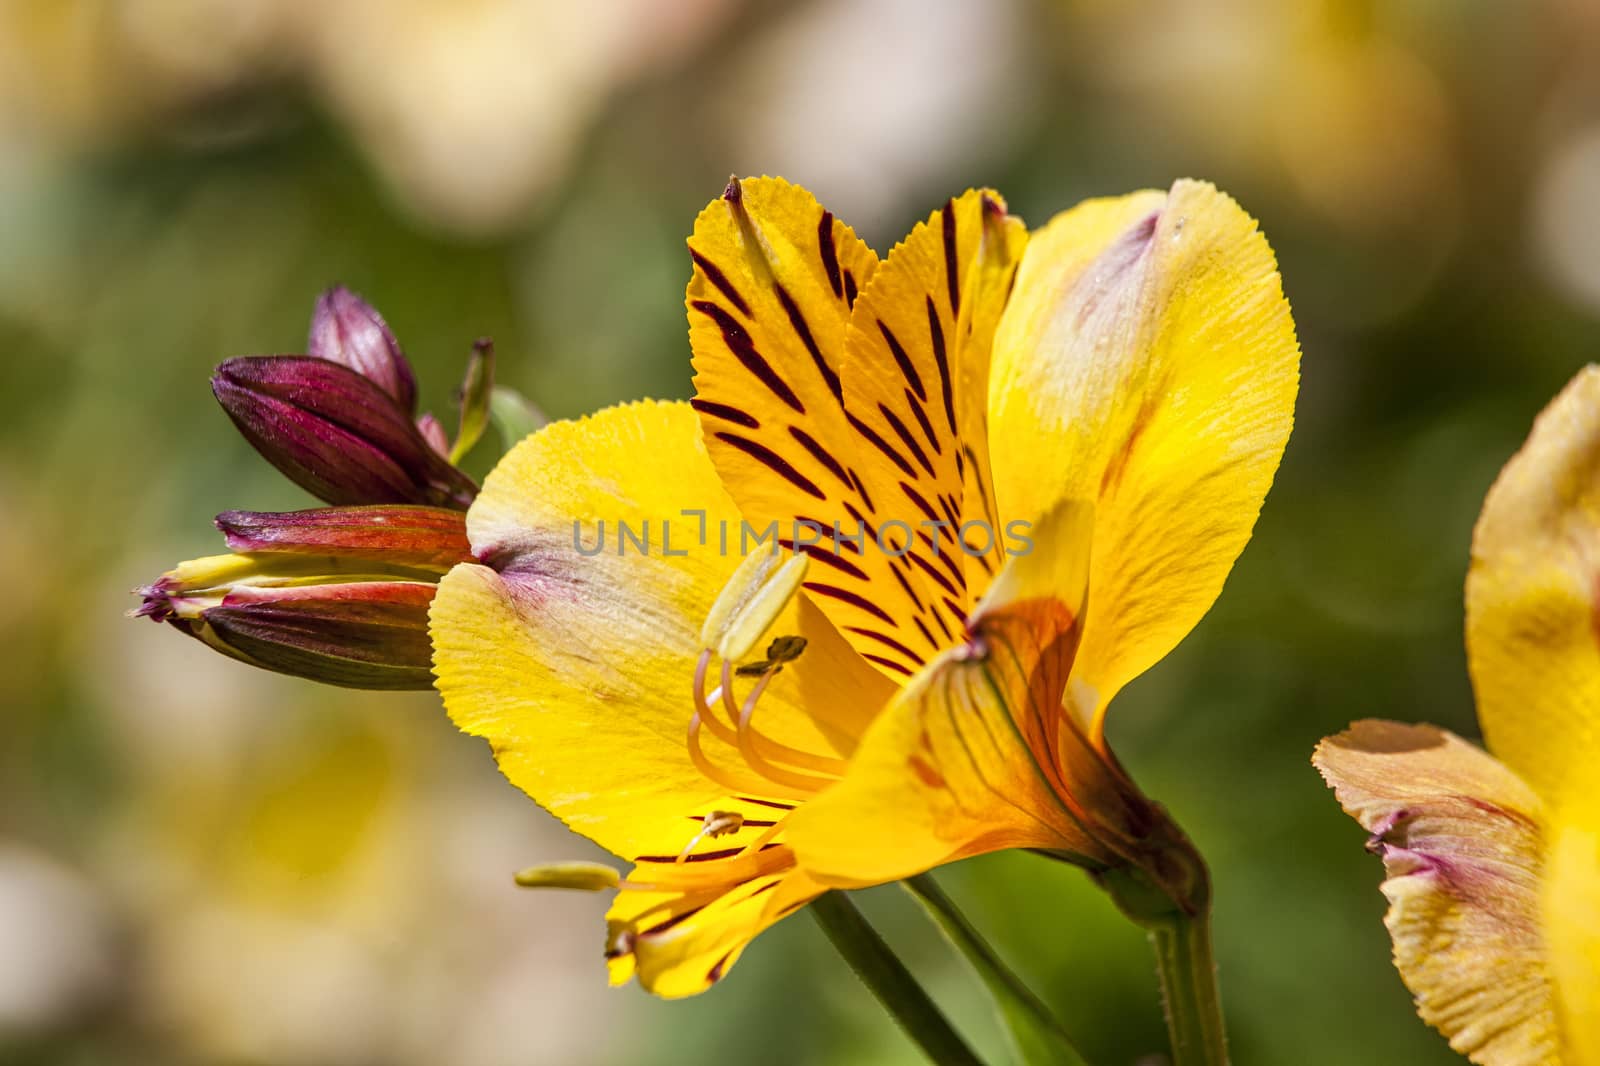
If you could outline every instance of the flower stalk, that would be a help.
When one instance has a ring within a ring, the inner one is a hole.
[[[843,892],[833,891],[819,896],[808,909],[848,965],[896,1022],[933,1063],[943,1066],[984,1066],[980,1060],[884,940]]]
[[[1148,927],[1150,939],[1155,951],[1174,1066],[1228,1066],[1228,1052],[1215,963],[1212,950],[1208,908],[1195,916],[1178,914]]]
[[[1094,875],[1129,919],[1147,931],[1154,949],[1169,1037],[1173,1066],[1228,1066],[1226,1032],[1210,935],[1211,889],[1208,869],[1195,847],[1159,805],[1149,805],[1156,820],[1142,840],[1137,862]]]
[[[1004,1026],[1020,1061],[1027,1064],[1055,1064],[1059,1066],[1084,1066],[1084,1060],[1061,1024],[1045,1005],[1001,959],[930,874],[921,874],[905,880],[902,885],[926,910],[952,945],[961,951],[983,980],[994,1000]]]

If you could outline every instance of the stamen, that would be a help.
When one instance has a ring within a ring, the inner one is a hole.
[[[692,716],[688,730],[687,745],[692,761],[698,770],[709,779],[734,794],[753,793],[757,795],[800,800],[804,800],[814,794],[815,789],[800,789],[743,772],[718,766],[710,760],[701,747],[699,735],[703,719],[700,711]]]
[[[715,838],[737,832],[743,827],[744,817],[739,812],[714,811],[705,818],[701,830],[693,836],[680,853],[677,859],[678,864],[685,862],[696,845],[704,838]]]
[[[724,587],[707,616],[701,635],[702,647],[714,649],[725,661],[743,659],[759,639],[775,622],[801,585],[808,565],[808,556],[798,553],[786,559],[774,552],[756,551],[744,559]]]
[[[710,649],[705,649],[697,662],[693,685],[694,706],[703,723],[717,738],[730,746],[737,746],[736,732],[737,714],[730,714],[730,723],[723,723],[713,712],[710,705],[720,701],[723,688],[719,687],[708,697],[705,691],[705,677],[710,662],[715,653]]]
[[[522,887],[542,888],[547,887],[597,891],[619,887],[619,874],[614,868],[599,863],[572,861],[537,865],[518,872],[515,876],[516,884]]]
[[[761,675],[747,696],[738,715],[738,747],[747,764],[758,773],[772,780],[814,793],[832,784],[845,771],[843,760],[830,759],[784,745],[756,732],[751,725],[757,703],[768,685],[782,667],[775,665]],[[793,772],[768,760],[763,748],[770,749],[775,758],[804,767],[821,770],[833,776],[825,777]],[[727,664],[724,663],[724,700],[731,689],[731,680],[727,676]]]

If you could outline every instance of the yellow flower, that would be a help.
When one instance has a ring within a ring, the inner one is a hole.
[[[1425,1020],[1448,1037],[1452,1047],[1483,1066],[1600,1065],[1600,793],[1595,792],[1600,751],[1600,367],[1584,370],[1540,416],[1527,442],[1491,488],[1476,528],[1466,589],[1468,660],[1488,753],[1439,728],[1369,720],[1321,743],[1313,760],[1347,811],[1372,833],[1369,847],[1383,857],[1395,961]]]
[[[1009,846],[1045,849],[1105,873],[1137,864],[1177,899],[1205,893],[1203,870],[1149,860],[1170,824],[1135,790],[1103,743],[1102,717],[1115,692],[1173,648],[1209,607],[1249,535],[1291,429],[1299,353],[1271,253],[1250,217],[1212,186],[1196,183],[1079,205],[1030,237],[996,193],[975,190],[946,203],[882,260],[801,188],[764,177],[731,184],[696,220],[687,301],[697,394],[691,403],[635,403],[544,428],[504,458],[467,515],[477,565],[458,566],[444,580],[431,613],[438,689],[461,729],[488,738],[506,775],[575,830],[634,862],[610,914],[612,975],[668,996],[698,993],[719,978],[758,932],[828,889],[892,881],[965,856]],[[783,543],[780,555],[746,550],[765,532]]]

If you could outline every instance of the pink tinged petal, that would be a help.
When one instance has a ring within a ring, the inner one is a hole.
[[[417,428],[427,442],[439,455],[448,458],[450,450],[450,442],[441,422],[432,413],[425,413],[417,418],[416,423]]]
[[[409,414],[416,407],[416,384],[412,369],[388,325],[373,307],[343,286],[336,286],[323,293],[316,302],[308,342],[308,351],[311,356],[339,363],[364,376],[386,392]]]
[[[335,505],[414,503],[465,508],[476,495],[476,485],[431,448],[408,416],[383,390],[351,369],[323,359],[295,356],[233,358],[219,366],[212,380],[214,394],[246,439],[288,478],[320,498]]]
[[[323,508],[283,513],[231,511],[217,515],[216,522],[232,552],[281,552],[337,555],[346,559],[370,560],[394,567],[413,567],[444,572],[457,562],[471,561],[464,513],[453,509],[408,505],[385,505],[360,507]]]
[[[1420,1016],[1449,1039],[1452,1047],[1482,1066],[1535,1066],[1563,1061],[1539,908],[1545,861],[1544,810],[1538,797],[1515,773],[1480,749],[1436,727],[1367,720],[1323,741],[1312,759],[1346,810],[1372,834],[1367,847],[1382,858],[1388,876],[1380,888],[1391,904],[1385,920],[1393,941],[1395,965],[1414,996]]]

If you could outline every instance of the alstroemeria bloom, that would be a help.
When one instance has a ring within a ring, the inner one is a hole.
[[[1136,865],[1177,900],[1204,893],[1193,867],[1164,863],[1170,827],[1124,776],[1102,741],[1101,716],[1118,689],[1173,648],[1209,607],[1249,535],[1291,429],[1299,354],[1273,258],[1252,219],[1204,183],[1080,204],[1030,237],[995,192],[973,191],[945,204],[883,260],[801,188],[768,177],[734,183],[696,219],[687,301],[697,394],[691,403],[634,403],[545,428],[506,455],[467,514],[476,565],[457,566],[443,581],[431,614],[438,686],[457,725],[489,739],[506,775],[571,827],[634,864],[610,913],[612,976],[675,997],[715,983],[757,933],[829,888],[889,882],[968,855],[1009,847],[1042,848],[1103,872]],[[794,555],[740,557],[747,531],[773,532]]]
[[[1526,444],[1504,469],[1485,501],[1474,535],[1466,592],[1468,661],[1487,752],[1437,727],[1368,720],[1322,742],[1313,760],[1346,809],[1372,834],[1368,847],[1383,858],[1395,962],[1424,1020],[1448,1036],[1452,1047],[1482,1066],[1597,1066],[1600,1062],[1600,598],[1600,367],[1585,369],[1539,417]]]

